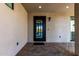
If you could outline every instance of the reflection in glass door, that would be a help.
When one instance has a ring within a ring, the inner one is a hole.
[[[42,25],[42,20],[36,20],[36,38],[42,38],[43,36],[43,25],[42,27],[43,23]]]

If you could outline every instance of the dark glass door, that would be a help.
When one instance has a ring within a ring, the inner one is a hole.
[[[34,16],[34,41],[46,41],[46,16]]]

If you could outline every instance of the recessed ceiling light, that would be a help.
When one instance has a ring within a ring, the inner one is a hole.
[[[39,8],[42,8],[42,6],[39,6]]]
[[[69,6],[66,6],[66,8],[69,8]]]

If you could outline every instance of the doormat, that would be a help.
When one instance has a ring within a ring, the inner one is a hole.
[[[45,45],[45,43],[32,43],[35,45]]]

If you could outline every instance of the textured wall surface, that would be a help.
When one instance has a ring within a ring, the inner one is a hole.
[[[0,4],[0,55],[16,55],[19,50],[26,44],[27,40],[27,13],[21,4],[14,4],[14,10],[10,9],[9,7],[4,4]],[[18,41],[19,45],[17,47],[17,43]]]
[[[46,20],[46,42],[72,42],[69,40],[71,40],[71,36],[70,27],[70,16],[74,16],[74,14],[69,14],[71,13],[65,14],[51,13],[29,13],[29,21],[28,19],[29,23],[28,26],[29,24],[28,30],[29,30],[28,34],[29,32],[29,37],[28,42],[33,42],[33,16],[46,16],[47,17]],[[48,18],[49,17],[51,17],[51,21],[49,23]],[[61,38],[58,37],[61,36]],[[74,12],[74,11],[73,10],[73,12]]]

